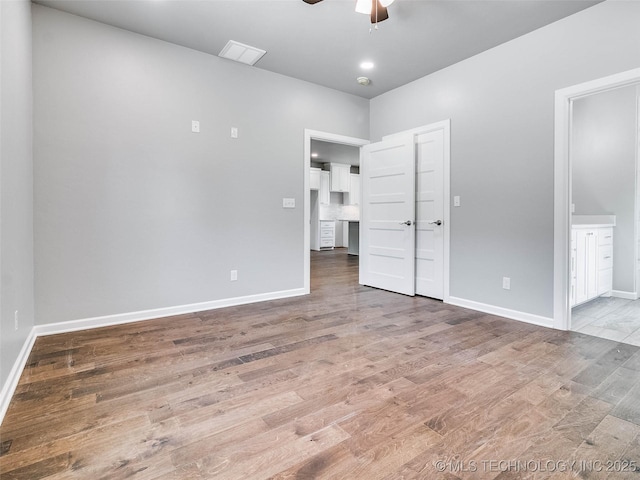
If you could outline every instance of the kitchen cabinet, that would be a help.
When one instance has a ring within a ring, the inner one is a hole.
[[[570,255],[571,259],[570,268],[570,305],[573,306],[576,304],[577,286],[577,275],[576,271],[577,257],[577,230],[572,228],[571,235],[571,250]]]
[[[330,171],[320,170],[318,175],[319,183],[317,193],[310,193],[311,208],[310,223],[310,249],[318,251],[324,248],[335,248],[335,222],[327,220],[320,220],[320,218],[327,218],[326,210],[330,204]]]
[[[348,198],[345,204],[354,205],[360,205],[360,174],[350,174],[350,183],[349,187]]]
[[[320,249],[333,249],[335,246],[335,221],[327,221],[321,220],[319,232],[320,236]]]
[[[597,244],[596,231],[589,229],[576,229],[576,263],[575,267],[576,277],[576,289],[575,298],[576,304],[580,304],[597,296],[597,254],[596,250]]]
[[[350,165],[346,164],[329,163],[330,179],[331,182],[330,189],[331,192],[349,192],[350,180]]]
[[[359,255],[359,221],[348,221],[349,228],[348,243],[348,254],[353,255]]]
[[[311,167],[310,170],[309,186],[310,190],[319,190],[320,188],[320,181],[321,169],[319,168]]]
[[[597,239],[598,244],[597,249],[598,258],[597,261],[598,276],[597,285],[597,296],[605,295],[610,296],[613,289],[613,228],[602,228],[598,230]]]
[[[320,179],[319,190],[319,203],[325,205],[330,205],[330,172],[322,170],[324,171],[320,171],[320,176],[319,181]]]
[[[613,284],[613,227],[582,226],[578,227],[574,226],[572,230],[571,245],[571,306],[578,305],[602,295],[611,295]]]

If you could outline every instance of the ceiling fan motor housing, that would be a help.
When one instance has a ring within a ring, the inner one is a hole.
[[[389,18],[387,7],[395,0],[358,0],[356,4],[356,11],[360,13],[365,13],[370,15],[371,21],[372,24],[376,24]],[[313,5],[323,1],[321,0],[303,0],[305,3]]]

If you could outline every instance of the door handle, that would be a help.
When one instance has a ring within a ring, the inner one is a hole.
[[[435,221],[427,222],[428,224],[435,225],[439,226],[442,225],[443,222],[441,220],[437,220]]]
[[[401,225],[411,226],[412,225],[412,221],[408,220],[404,222],[400,222],[400,226]]]

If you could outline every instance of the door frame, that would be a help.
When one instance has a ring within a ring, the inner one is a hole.
[[[553,302],[554,313],[553,322],[554,329],[569,330],[571,317],[570,294],[570,251],[571,229],[571,201],[572,195],[570,151],[572,108],[573,101],[579,98],[617,88],[640,83],[640,68],[638,68],[558,90],[555,93],[554,157],[554,269]]]
[[[369,144],[370,140],[309,129],[304,129],[303,189],[304,221],[304,250],[303,254],[304,262],[304,294],[310,294],[310,280],[311,276],[310,267],[310,195],[309,183],[311,160],[311,140],[317,140],[346,145],[352,146],[360,148],[364,145]]]
[[[634,259],[636,260],[634,280],[635,301],[640,297],[640,231],[639,227],[640,223],[640,84],[636,88],[636,134],[635,156],[636,176],[635,180],[636,190],[634,212],[635,216],[634,221]]]
[[[391,139],[396,136],[411,134],[415,137],[421,134],[430,133],[439,130],[443,130],[444,140],[443,191],[443,205],[444,209],[443,218],[443,240],[444,244],[443,259],[443,303],[450,303],[450,208],[451,204],[450,197],[450,142],[451,120],[446,119],[441,121],[400,132],[389,135],[383,136],[381,140],[386,140]]]

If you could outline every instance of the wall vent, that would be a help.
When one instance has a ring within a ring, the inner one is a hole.
[[[230,40],[219,54],[220,57],[228,59],[249,65],[254,65],[266,52],[266,51],[247,45],[240,43],[236,41]]]

